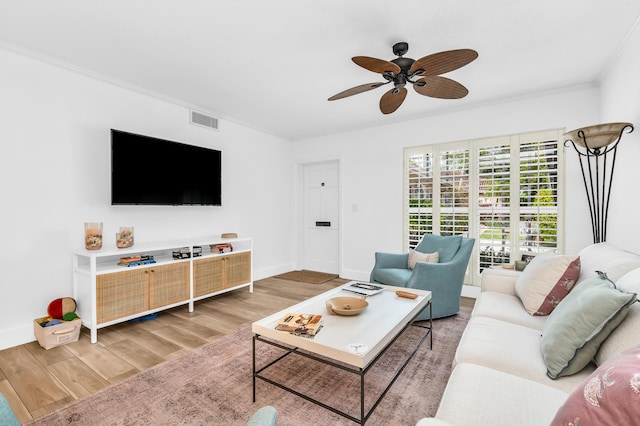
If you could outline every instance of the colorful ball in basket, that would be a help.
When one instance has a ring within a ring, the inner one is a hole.
[[[48,306],[47,312],[50,317],[57,319],[62,319],[64,315],[70,313],[75,312],[77,305],[76,301],[70,297],[64,297],[53,300]]]

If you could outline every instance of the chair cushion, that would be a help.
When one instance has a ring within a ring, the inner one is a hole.
[[[486,317],[473,316],[464,331],[456,351],[454,359],[455,364],[466,363],[477,364],[522,378],[538,382],[571,393],[596,367],[585,368],[583,372],[553,380],[546,375],[546,366],[540,351],[540,330]]]
[[[505,425],[534,426],[547,425],[568,396],[567,392],[510,374],[483,366],[464,363],[456,366],[451,375],[437,411],[436,417],[453,425]],[[554,426],[561,423],[553,423]]]
[[[640,346],[636,346],[617,355],[594,371],[569,397],[558,411],[551,425],[567,425],[571,424],[590,425],[630,425],[638,423],[638,406],[640,402]]]
[[[416,262],[425,262],[438,263],[439,259],[439,252],[429,253],[424,253],[418,252],[414,250],[410,250],[408,254],[408,269],[414,269]]]
[[[424,253],[428,253],[439,252],[439,263],[445,263],[450,262],[455,256],[460,247],[462,239],[462,236],[443,236],[432,234],[424,234],[420,243],[416,246],[415,250]]]
[[[406,287],[406,284],[410,277],[413,271],[409,269],[384,268],[380,269],[375,269],[373,272],[373,278],[376,282],[383,283],[387,285]]]
[[[472,316],[481,316],[495,319],[531,328],[538,330],[542,330],[544,323],[548,317],[544,316],[533,316],[527,313],[523,307],[522,303],[517,296],[497,292],[485,291],[481,295],[476,301],[472,312]]]
[[[525,270],[521,273],[516,282],[515,287],[516,294],[520,298],[528,313],[532,315],[549,315],[557,305],[571,290],[575,284],[580,274],[580,258],[576,256],[558,255],[550,251],[546,251],[533,258]]]
[[[623,292],[617,289],[607,280],[597,277],[593,277],[575,286],[573,290],[569,293],[549,316],[542,329],[541,348],[549,377],[555,379],[562,376],[574,374],[589,364],[597,352],[601,344],[614,329],[618,326],[628,313],[630,305],[636,301],[636,294]]]

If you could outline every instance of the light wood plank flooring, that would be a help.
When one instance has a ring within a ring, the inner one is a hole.
[[[8,400],[20,421],[25,422],[54,410],[74,400],[82,398],[164,361],[178,357],[197,347],[234,332],[265,316],[349,281],[338,278],[322,284],[314,284],[271,278],[254,281],[254,292],[250,294],[247,288],[216,296],[196,302],[194,312],[188,312],[188,306],[184,306],[161,312],[155,320],[124,323],[98,330],[98,343],[91,345],[88,330],[83,328],[79,341],[48,350],[44,349],[34,342],[0,351],[0,390]],[[469,314],[473,306],[473,299],[463,298],[462,311]]]

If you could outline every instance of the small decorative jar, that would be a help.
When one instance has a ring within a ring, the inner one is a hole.
[[[98,250],[102,248],[102,240],[103,224],[100,222],[85,222],[84,226],[85,234],[85,248],[88,250]]]
[[[134,227],[120,227],[120,231],[116,235],[116,244],[117,248],[127,248],[133,246],[134,242]]]

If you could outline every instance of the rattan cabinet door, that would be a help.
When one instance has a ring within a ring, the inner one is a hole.
[[[99,324],[114,320],[145,311],[148,309],[148,282],[147,275],[144,270],[136,270],[102,275],[96,276],[96,307],[97,323]]]
[[[197,260],[194,260],[193,264],[194,284],[194,297],[198,297],[221,290],[223,289],[224,273],[224,257],[215,257]]]
[[[149,309],[153,309],[188,300],[189,298],[189,262],[182,262],[173,265],[169,265],[154,267],[147,270],[149,275]]]
[[[194,260],[194,297],[198,297],[250,282],[251,280],[251,252],[238,253],[198,260]]]
[[[226,256],[225,271],[226,273],[224,287],[226,288],[244,284],[251,281],[251,252],[243,252],[241,253],[233,254]]]

